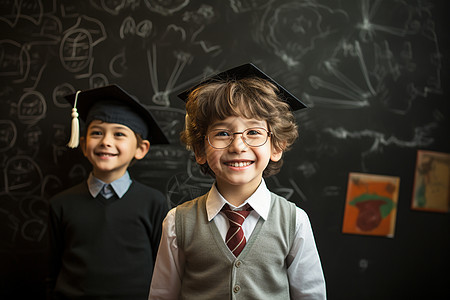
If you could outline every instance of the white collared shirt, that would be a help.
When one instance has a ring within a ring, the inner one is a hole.
[[[325,283],[320,260],[308,216],[303,210],[297,207],[296,214],[296,227],[295,240],[286,260],[291,299],[326,299]],[[163,230],[150,289],[149,299],[178,299],[184,268],[184,253],[178,248],[175,227],[175,219],[176,207],[169,211],[163,223]],[[224,204],[229,204],[232,209],[239,209],[248,203],[253,209],[242,225],[243,232],[248,241],[260,217],[266,220],[270,210],[271,198],[270,192],[267,188],[263,179],[261,183],[253,195],[237,208],[227,202],[213,184],[206,201],[206,208],[209,221],[214,221],[224,241],[229,227],[228,218],[220,212]]]
[[[245,220],[242,225],[242,228],[247,241],[261,216],[265,221],[269,213],[271,198],[269,190],[266,187],[263,180],[259,188],[257,189],[255,193],[250,196],[247,200],[238,207],[236,207],[229,203],[218,191],[214,183],[211,189],[208,198],[206,202],[206,206],[208,221],[214,220],[215,223],[224,241],[229,227],[229,223],[228,219],[224,214],[219,212],[225,204],[228,204],[232,210],[241,210],[247,203],[254,209]]]

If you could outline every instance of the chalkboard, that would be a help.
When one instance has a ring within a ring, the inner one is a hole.
[[[300,128],[300,138],[285,156],[285,163],[281,173],[267,180],[269,188],[294,202],[308,213],[313,227],[326,279],[329,299],[449,299],[450,235],[449,214],[420,212],[410,209],[416,153],[420,149],[450,153],[448,52],[449,48],[447,1],[290,0],[168,1],[144,0],[101,1],[37,0],[33,1],[1,1],[0,6],[0,162],[2,168],[0,198],[0,299],[44,299],[47,252],[47,200],[56,193],[83,180],[91,170],[79,150],[68,149],[65,145],[69,139],[70,107],[62,97],[75,91],[116,83],[141,100],[154,114],[171,141],[170,145],[152,146],[149,155],[130,169],[133,177],[164,192],[171,207],[206,192],[213,181],[199,172],[191,156],[178,141],[184,121],[184,107],[175,95],[207,75],[248,62],[254,63],[307,103],[309,108],[295,114]],[[350,172],[397,176],[401,179],[395,236],[390,238],[345,234],[341,232],[348,176]]]

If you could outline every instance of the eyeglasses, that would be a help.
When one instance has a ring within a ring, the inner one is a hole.
[[[242,134],[241,138],[245,144],[251,147],[259,147],[263,145],[267,142],[268,138],[272,133],[264,128],[256,127],[254,128],[249,128],[241,132],[232,132],[228,130],[224,129],[216,129],[209,132],[206,136],[209,144],[216,149],[222,149],[226,148],[230,146],[234,140],[236,134]]]

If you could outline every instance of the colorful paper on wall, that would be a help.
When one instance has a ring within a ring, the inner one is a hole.
[[[342,232],[345,233],[365,235],[372,235],[390,237],[394,236],[400,178],[398,177],[356,173],[350,173],[349,175],[346,200]]]
[[[417,157],[413,194],[411,208],[415,210],[419,210],[439,212],[449,212],[450,194],[449,190],[450,180],[450,154],[428,151],[418,150]]]

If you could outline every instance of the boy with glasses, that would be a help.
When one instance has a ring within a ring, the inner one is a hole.
[[[291,111],[306,107],[301,102],[252,64],[246,64],[218,74],[180,95],[186,102],[186,126],[180,137],[188,149],[194,152],[196,161],[204,171],[215,178],[215,183],[207,194],[182,204],[170,211],[163,222],[163,232],[150,291],[149,299],[326,299],[324,276],[309,220],[305,212],[292,203],[268,190],[263,178],[276,174],[281,168],[283,152],[288,150],[298,135],[294,117]]]

